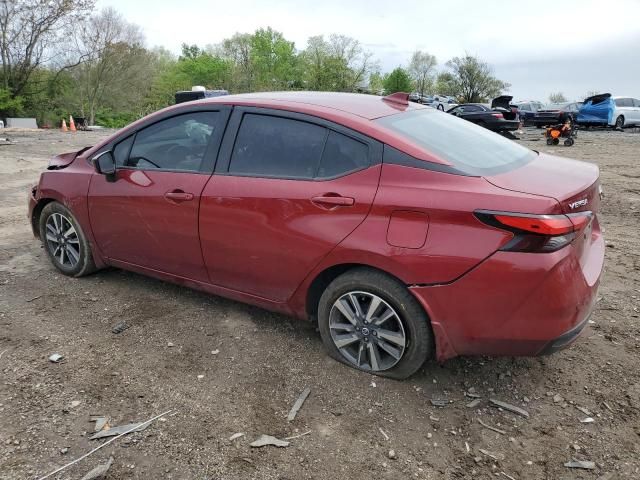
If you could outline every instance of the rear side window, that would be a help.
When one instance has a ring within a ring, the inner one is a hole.
[[[616,106],[621,107],[629,107],[633,106],[633,104],[632,99],[628,98],[618,98],[620,99],[615,99],[615,102]]]
[[[336,132],[330,131],[327,139],[317,177],[335,177],[349,172],[358,170],[369,166],[369,161],[368,146],[361,142]]]
[[[231,156],[229,172],[234,174],[290,178],[313,178],[318,170],[327,132],[326,128],[302,121],[273,116],[256,114],[245,114],[239,129]]]
[[[198,172],[205,154],[212,133],[218,119],[219,112],[196,112],[181,115],[163,120],[143,129],[136,134],[134,143],[128,158],[127,166],[134,168],[149,170],[157,169]]]
[[[450,114],[446,114],[432,109],[422,109],[386,116],[375,121],[439,158],[449,162],[460,171],[470,175],[488,175],[500,173],[514,169],[535,158],[536,153],[484,128]]]

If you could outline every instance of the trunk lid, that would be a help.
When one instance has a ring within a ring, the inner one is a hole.
[[[513,99],[513,96],[506,95],[502,95],[493,99],[491,103],[491,108],[502,113],[505,119],[510,120],[516,120],[517,118],[518,107],[510,104]]]
[[[599,188],[599,170],[597,166],[590,163],[544,154],[539,154],[534,160],[523,166],[512,171],[496,175],[485,177],[487,181],[500,188],[508,190],[554,198],[559,203],[562,213],[575,213],[583,211],[591,211],[595,213],[599,210],[600,193]]]

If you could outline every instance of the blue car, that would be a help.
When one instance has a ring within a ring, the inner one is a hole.
[[[596,95],[585,99],[584,105],[580,108],[577,119],[579,125],[596,126],[610,126],[620,129],[629,126],[636,125],[640,125],[640,100],[630,97],[612,97],[610,93]]]

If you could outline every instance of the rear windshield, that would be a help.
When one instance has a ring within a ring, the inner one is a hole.
[[[491,175],[515,169],[535,158],[536,153],[498,134],[447,113],[440,112],[434,109],[421,109],[380,118],[374,121],[388,128],[437,157],[450,163],[459,170],[468,175]]]
[[[553,103],[549,104],[544,108],[548,109],[552,109],[559,110],[569,105],[569,102],[565,103]]]

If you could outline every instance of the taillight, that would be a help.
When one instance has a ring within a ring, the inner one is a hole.
[[[540,253],[556,251],[572,242],[578,233],[588,226],[593,216],[592,212],[583,212],[566,215],[536,215],[478,210],[474,212],[476,217],[485,224],[513,233],[513,238],[503,246],[499,250],[508,251]]]
[[[504,118],[502,113],[492,113],[491,115],[494,117],[499,118]]]

